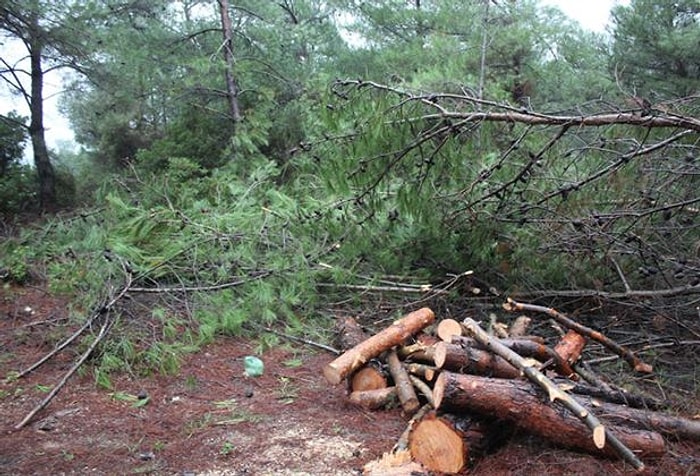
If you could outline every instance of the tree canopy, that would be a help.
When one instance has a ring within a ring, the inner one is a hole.
[[[41,75],[51,68],[69,67],[62,104],[82,149],[76,156],[34,156],[44,202],[51,199],[48,183],[53,165],[71,162],[81,199],[99,208],[103,227],[74,230],[71,252],[79,261],[109,249],[109,279],[127,272],[140,288],[167,286],[216,288],[234,275],[242,285],[226,287],[226,296],[242,307],[226,322],[237,329],[246,311],[270,322],[280,316],[292,320],[298,307],[312,306],[316,289],[338,289],[406,277],[449,288],[456,300],[465,297],[450,286],[475,269],[469,288],[541,296],[681,296],[698,293],[700,280],[698,207],[699,81],[697,1],[663,2],[639,0],[614,8],[610,36],[586,31],[559,12],[533,1],[465,2],[423,1],[342,2],[313,0],[253,1],[99,1],[5,3],[0,12],[0,30],[25,42],[33,61],[31,71],[5,61],[2,77],[33,106],[27,130],[35,147],[43,142]],[[199,295],[204,315],[214,316],[222,301]],[[228,324],[220,321],[203,332],[210,336]]]

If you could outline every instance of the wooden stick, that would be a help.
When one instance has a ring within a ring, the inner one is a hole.
[[[105,319],[98,335],[88,349],[82,354],[80,358],[66,373],[62,379],[52,390],[33,410],[29,412],[21,422],[14,427],[17,431],[22,428],[40,411],[50,403],[50,402],[59,392],[65,385],[70,378],[87,359],[98,345],[104,338],[107,334],[113,322],[109,319]]]
[[[387,354],[387,362],[389,370],[393,378],[401,405],[406,414],[411,415],[415,413],[419,408],[420,404],[409,376],[398,357],[397,352],[393,349]]]
[[[534,383],[541,387],[548,393],[549,399],[553,402],[557,400],[581,420],[592,430],[594,444],[601,449],[606,445],[606,439],[622,458],[632,464],[634,468],[641,471],[645,466],[635,454],[606,429],[598,419],[587,409],[569,395],[564,392],[543,374],[532,366],[515,352],[500,344],[497,340],[493,339],[471,318],[466,318],[464,322],[465,327],[474,338],[496,354],[500,356],[519,369]]]
[[[428,308],[423,308],[408,314],[388,327],[349,350],[325,366],[323,370],[324,375],[329,383],[335,386],[351,373],[373,358],[385,351],[401,343],[409,337],[433,322],[435,318],[433,311]]]
[[[602,344],[603,346],[619,355],[636,371],[642,373],[653,373],[652,366],[643,362],[631,351],[613,341],[603,334],[576,322],[552,308],[518,302],[508,297],[508,301],[502,306],[509,311],[519,311],[526,310],[544,313],[551,317],[560,324]]]

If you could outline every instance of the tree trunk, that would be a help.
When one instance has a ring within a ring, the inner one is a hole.
[[[601,449],[597,448],[592,438],[590,429],[583,423],[560,405],[548,405],[528,381],[497,379],[443,372],[437,379],[434,389],[435,408],[442,411],[461,412],[474,412],[508,421],[525,430],[563,446],[583,450],[592,454],[602,454],[608,456],[616,456],[617,452],[608,443]],[[638,456],[661,456],[664,452],[664,442],[660,434],[651,431],[637,430],[622,426],[614,427],[607,425],[609,432],[615,436]],[[590,412],[595,407],[591,405],[587,408]]]
[[[43,121],[43,79],[42,60],[43,42],[37,13],[33,12],[30,17],[29,36],[29,48],[31,67],[31,96],[29,101],[31,118],[29,130],[33,148],[34,162],[37,171],[39,190],[39,203],[42,209],[50,208],[56,205],[56,195],[55,172],[50,160],[45,138],[45,131]]]
[[[225,63],[225,75],[229,108],[229,112],[235,127],[235,123],[240,122],[242,118],[240,112],[238,100],[238,90],[234,76],[233,40],[232,42],[233,33],[231,20],[229,14],[229,4],[228,0],[219,0],[220,11],[222,24],[224,42],[223,47],[223,51]]]

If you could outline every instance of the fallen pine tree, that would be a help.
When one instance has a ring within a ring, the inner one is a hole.
[[[620,457],[639,470],[645,468],[641,458],[656,458],[666,453],[664,437],[700,440],[700,422],[671,416],[654,410],[663,407],[661,402],[630,393],[607,384],[591,385],[603,381],[575,368],[588,340],[596,340],[628,362],[635,371],[648,374],[652,368],[630,351],[597,331],[584,327],[552,309],[539,307],[569,329],[553,347],[546,346],[542,337],[525,335],[529,318],[518,318],[518,336],[511,337],[500,327],[500,338],[487,333],[471,318],[461,322],[444,319],[435,326],[435,315],[429,308],[423,308],[407,315],[373,336],[358,331],[359,326],[346,318],[339,331],[345,352],[324,367],[324,376],[332,384],[348,381],[349,402],[374,410],[384,407],[401,406],[404,414],[412,417],[404,434],[391,453],[365,467],[365,474],[410,474],[419,464],[427,471],[455,474],[464,470],[469,463],[507,438],[516,427],[561,446],[603,457]],[[528,310],[528,305],[508,301],[509,310]],[[359,378],[365,371],[379,377]]]

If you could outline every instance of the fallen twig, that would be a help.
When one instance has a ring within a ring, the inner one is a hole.
[[[40,411],[47,406],[50,402],[60,391],[65,385],[70,378],[87,359],[98,345],[104,338],[107,334],[113,323],[108,317],[103,324],[98,335],[88,349],[83,353],[78,361],[69,369],[61,380],[52,390],[33,410],[29,412],[21,422],[14,427],[17,431],[22,428]]]

